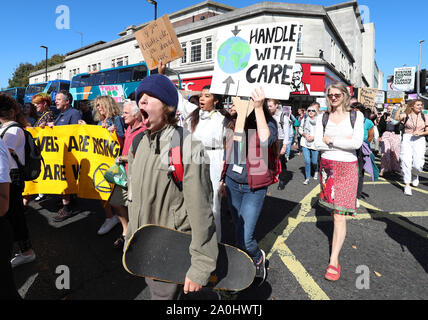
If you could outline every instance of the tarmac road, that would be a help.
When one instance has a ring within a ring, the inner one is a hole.
[[[365,197],[362,201],[357,218],[349,218],[347,226],[347,236],[341,254],[342,277],[336,284],[323,280],[329,257],[329,240],[332,235],[332,219],[329,213],[317,205],[319,190],[318,182],[312,179],[309,185],[303,185],[303,156],[296,156],[288,164],[288,183],[283,191],[277,190],[276,185],[270,187],[256,231],[256,237],[269,258],[267,280],[260,286],[256,283],[246,290],[232,297],[237,300],[422,300],[428,299],[428,167],[420,178],[420,185],[413,189],[413,197],[404,196],[400,176],[391,176],[372,182],[370,177],[366,175],[364,189]],[[14,272],[17,286],[22,297],[28,300],[118,300],[150,299],[150,295],[143,279],[131,276],[121,267],[122,252],[113,248],[112,243],[121,234],[121,226],[116,226],[108,235],[98,236],[97,231],[104,220],[103,210],[98,201],[78,199],[77,206],[79,214],[61,223],[54,223],[53,219],[59,207],[59,198],[52,196],[38,203],[33,202],[27,216],[30,233],[37,257],[36,261],[16,268]],[[233,227],[229,215],[223,214],[223,242],[233,243]],[[184,298],[188,299],[217,299],[217,295],[205,289],[202,295]]]

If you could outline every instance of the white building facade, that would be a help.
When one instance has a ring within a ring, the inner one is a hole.
[[[295,107],[305,106],[311,102],[323,97],[325,88],[334,81],[340,81],[346,84],[352,92],[353,87],[372,87],[379,76],[375,74],[374,26],[369,28],[370,34],[366,36],[366,26],[362,24],[356,0],[327,7],[316,5],[270,2],[263,2],[239,9],[211,1],[206,1],[168,15],[185,54],[183,58],[170,63],[169,67],[179,72],[182,80],[183,88],[188,91],[200,91],[203,86],[211,83],[216,55],[217,29],[228,26],[232,29],[237,25],[253,24],[297,20],[300,25],[296,64],[300,64],[303,72],[302,81],[305,85],[305,91],[292,93],[289,103]],[[48,79],[59,78],[70,80],[75,74],[98,71],[103,69],[142,62],[144,59],[133,34],[150,22],[146,22],[137,26],[131,25],[125,30],[119,33],[120,38],[106,43],[101,41],[89,46],[68,53],[63,63],[48,70]],[[44,69],[30,75],[30,84],[44,81]]]

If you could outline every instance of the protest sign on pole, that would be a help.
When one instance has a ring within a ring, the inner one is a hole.
[[[292,73],[296,57],[299,23],[294,21],[280,23],[227,26],[219,29],[217,33],[217,48],[214,67],[214,72],[210,92],[219,94],[246,97],[250,97],[253,89],[262,86],[267,98],[286,100],[290,98]]]
[[[399,103],[404,100],[404,92],[400,91],[396,91],[390,90],[388,91],[387,92],[387,103],[395,104]]]
[[[366,107],[371,109],[375,107],[375,100],[377,95],[378,89],[370,88],[360,88],[358,92],[358,101]]]
[[[402,91],[413,91],[415,88],[415,76],[416,68],[414,67],[404,67],[400,68],[396,68],[394,69],[394,73],[393,86],[395,90]]]
[[[76,194],[80,198],[108,200],[112,190],[112,185],[105,180],[104,174],[114,163],[114,159],[120,155],[120,146],[115,132],[110,133],[107,129],[93,125],[68,125],[66,126],[56,126],[52,128],[47,127],[43,128],[37,127],[28,129],[35,139],[36,144],[40,147],[44,161],[39,178],[33,181],[26,181],[23,195],[28,195],[41,193],[46,194]]]
[[[180,58],[184,56],[182,49],[168,16],[165,14],[164,16],[154,21],[134,34],[149,70],[152,70],[158,67],[160,59],[165,64]]]
[[[121,103],[125,101],[125,97],[123,87],[122,85],[111,85],[105,86],[99,85],[100,91],[100,95],[103,96],[107,96],[107,95],[113,98],[117,103]]]

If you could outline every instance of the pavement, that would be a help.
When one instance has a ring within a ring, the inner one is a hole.
[[[266,252],[268,260],[268,273],[266,281],[261,284],[257,281],[247,289],[229,298],[236,300],[282,300],[428,300],[428,165],[420,178],[420,186],[413,188],[413,197],[405,196],[400,175],[390,175],[373,182],[370,176],[365,176],[364,195],[356,218],[347,218],[347,236],[340,255],[343,276],[335,283],[325,281],[324,276],[329,260],[329,242],[332,236],[333,226],[331,214],[317,205],[319,182],[312,179],[309,185],[304,185],[304,158],[296,154],[288,163],[286,190],[277,190],[276,184],[270,187],[255,233],[260,247]],[[137,278],[127,273],[122,266],[122,251],[113,248],[113,242],[121,233],[121,226],[117,225],[111,232],[103,236],[97,235],[97,231],[103,222],[105,214],[99,201],[82,199],[77,200],[78,214],[60,224],[52,221],[59,207],[59,197],[51,196],[41,202],[31,202],[27,217],[30,234],[37,257],[34,262],[14,268],[15,282],[22,297],[27,300],[147,300],[151,296],[143,278]],[[226,212],[222,215],[223,243],[233,243],[233,223]],[[186,300],[216,300],[218,295],[205,289],[201,294],[182,297]]]

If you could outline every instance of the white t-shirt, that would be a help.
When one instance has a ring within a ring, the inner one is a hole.
[[[322,122],[323,116],[319,115],[317,120],[315,132],[315,146],[317,150],[322,151],[321,157],[325,159],[346,162],[352,162],[357,161],[356,150],[360,148],[363,142],[364,136],[364,116],[361,112],[357,112],[356,120],[353,129],[352,127],[349,114],[345,117],[341,123],[336,124],[329,120],[325,129],[325,135],[326,135],[333,139],[333,147],[331,148],[323,142],[324,130]]]
[[[25,135],[22,128],[17,127],[13,127],[9,129],[7,129],[9,126],[17,122],[11,122],[11,123],[4,125],[0,129],[0,137],[7,128],[6,134],[3,137],[3,141],[8,149],[13,151],[17,154],[18,158],[22,165],[25,165]],[[17,169],[18,165],[12,157],[10,157],[10,169]]]
[[[10,177],[10,154],[6,146],[2,140],[0,138],[0,183],[9,183],[11,182]]]

